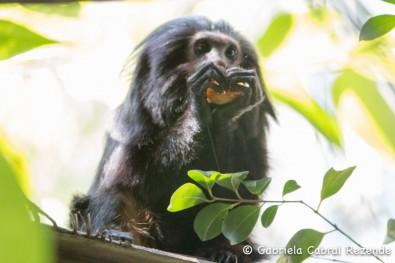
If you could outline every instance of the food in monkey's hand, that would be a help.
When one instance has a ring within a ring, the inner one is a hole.
[[[218,81],[214,80],[211,80],[211,83],[218,87],[222,90],[218,91],[211,87],[207,87],[206,94],[207,102],[213,104],[220,105],[224,105],[232,102],[244,94],[242,90],[244,88],[248,88],[249,84],[245,82],[239,82],[234,86],[224,88],[219,85]]]

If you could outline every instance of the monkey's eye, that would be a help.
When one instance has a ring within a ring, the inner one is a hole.
[[[233,59],[232,60],[236,58],[238,54],[238,52],[237,48],[233,45],[230,46],[230,48],[229,46],[225,52],[225,54],[229,59]]]
[[[198,55],[202,55],[210,51],[211,49],[211,47],[208,41],[204,39],[201,39],[196,42],[194,46],[194,52]]]

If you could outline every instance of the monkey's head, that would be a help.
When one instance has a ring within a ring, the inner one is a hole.
[[[186,94],[191,92],[188,83],[189,78],[207,65],[213,65],[226,79],[233,69],[250,70],[256,74],[257,82],[251,89],[256,89],[251,96],[259,97],[259,93],[266,99],[259,105],[259,109],[274,116],[273,108],[265,93],[258,63],[258,58],[254,48],[249,42],[224,21],[213,22],[203,17],[187,17],[173,20],[164,24],[152,32],[136,49],[138,55],[131,85],[131,91],[123,106],[128,109],[121,109],[123,118],[130,118],[133,111],[140,110],[137,105],[142,106],[145,112],[149,112],[153,123],[163,126],[174,116],[181,111],[185,110],[185,104],[191,104],[190,96]],[[213,83],[218,89],[207,90],[206,96],[209,103],[222,104],[230,104],[243,93],[243,85],[236,87],[237,85],[218,84],[218,80],[212,79]],[[234,97],[220,97],[227,92]]]
[[[187,17],[173,20],[164,24],[151,33],[138,47],[142,48],[141,57],[144,60],[149,58],[152,69],[159,70],[162,74],[181,65],[190,66],[187,70],[194,72],[200,65],[210,61],[219,67],[224,69],[239,66],[247,69],[258,67],[256,52],[249,42],[224,21],[213,22],[203,17]],[[160,65],[160,68],[156,67]]]

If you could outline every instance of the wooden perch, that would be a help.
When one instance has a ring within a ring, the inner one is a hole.
[[[56,255],[58,263],[135,263],[133,262],[140,263],[188,263],[192,262],[201,263],[210,263],[210,261],[205,260],[183,255],[172,253],[150,248],[143,247],[131,244],[123,244],[115,241],[111,242],[75,233],[69,230],[57,228],[55,231],[55,236],[57,251]]]

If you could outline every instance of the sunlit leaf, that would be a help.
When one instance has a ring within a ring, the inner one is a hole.
[[[362,115],[369,124],[367,127],[362,127],[358,130],[367,141],[377,147],[377,142],[372,142],[373,139],[380,139],[379,143],[383,144],[390,153],[395,154],[395,115],[394,113],[381,95],[375,82],[349,69],[345,69],[342,73],[335,81],[333,85],[333,96],[337,106],[339,108],[344,97],[345,98],[352,98],[360,102]],[[366,133],[369,128],[375,129],[375,133],[372,135],[377,137],[375,138],[367,137]],[[346,104],[344,109],[346,112],[350,105]],[[354,109],[352,115],[356,118]]]
[[[57,42],[47,38],[39,34],[33,32],[27,28],[23,26],[10,21],[0,19],[0,60],[9,58],[16,55],[47,44],[52,44]]]
[[[278,205],[274,205],[269,207],[263,212],[263,213],[261,217],[261,223],[265,228],[269,227],[272,223],[275,217],[279,206]]]
[[[78,17],[80,13],[81,8],[81,4],[78,2],[70,2],[68,3],[35,3],[23,4],[22,6],[27,9],[48,15],[58,15],[68,17]]]
[[[330,13],[328,10],[328,9],[323,6],[317,6],[309,8],[309,14],[312,19],[313,17],[313,21],[324,23],[328,21],[329,18],[330,20]],[[323,23],[322,25],[324,25]]]
[[[247,239],[249,235],[252,231],[256,223],[259,216],[259,212],[260,210],[258,206],[252,205],[244,205],[239,207],[235,208],[229,212],[224,221],[222,229],[222,232],[226,238],[230,241],[231,245],[237,244]]]
[[[24,156],[13,148],[0,133],[0,152],[2,152],[4,157],[8,163],[12,168],[15,172],[15,175],[19,185],[25,194],[29,194],[29,182],[27,166],[26,161]]]
[[[168,206],[167,210],[171,212],[176,212],[187,209],[189,208],[208,201],[205,195],[201,189],[197,186],[194,184],[190,183],[186,183],[181,186],[172,194],[169,206]]]
[[[216,180],[220,175],[220,173],[219,172],[211,171],[191,170],[189,171],[188,172],[188,176],[204,188],[208,190],[212,188],[216,181]]]
[[[337,171],[332,168],[327,171],[324,177],[323,184],[321,190],[321,202],[327,198],[337,193],[342,187],[346,181],[350,176],[354,170],[355,166],[342,170]]]
[[[371,40],[382,36],[392,30],[395,26],[395,15],[381,15],[370,18],[362,27],[360,33],[359,39],[362,40]]]
[[[258,41],[258,49],[260,54],[264,57],[269,57],[276,49],[280,47],[288,35],[292,27],[293,23],[293,17],[289,14],[285,13],[276,16],[271,22],[266,31]]]
[[[194,220],[194,224],[193,224],[195,232],[199,236],[200,240],[205,241],[212,239],[221,234],[223,221],[227,214],[229,210],[234,205],[223,203],[216,203],[208,205],[199,211]]]
[[[282,195],[284,197],[286,195],[299,189],[300,187],[295,180],[288,180],[285,184],[283,188],[283,192]]]
[[[231,173],[221,174],[221,175],[217,177],[217,179],[216,183],[223,187],[235,192],[238,188],[240,185],[240,183],[244,181],[249,173],[248,171],[244,171],[242,172]]]
[[[20,262],[43,263],[48,263],[53,262],[51,236],[47,229],[44,229],[38,224],[31,222],[30,218],[25,207],[25,198],[17,183],[17,172],[11,164],[7,160],[9,159],[4,152],[0,150],[0,231],[1,235],[0,242],[0,262]]]
[[[277,263],[293,263],[292,260],[293,259],[289,256],[283,255],[284,256],[280,256],[276,262]]]
[[[304,229],[297,232],[290,240],[287,245],[287,248],[301,249],[301,253],[295,253],[292,255],[288,255],[291,259],[291,263],[298,263],[303,262],[306,258],[310,257],[309,251],[312,252],[318,247],[324,237],[324,233],[322,233],[312,229]]]
[[[389,219],[387,225],[387,233],[385,239],[384,244],[388,244],[394,241],[395,241],[395,219]]]
[[[269,185],[271,181],[271,179],[270,177],[266,177],[258,180],[248,180],[243,182],[243,185],[247,188],[249,192],[255,195],[261,195],[266,189]]]
[[[314,100],[306,95],[306,98],[300,99],[291,94],[287,93],[286,91],[282,91],[278,89],[272,89],[271,92],[273,98],[287,105],[303,116],[307,120],[330,142],[338,146],[342,146],[342,139],[341,130],[338,122],[335,117],[331,115],[327,112]]]
[[[395,0],[381,0],[389,3],[395,4]]]

